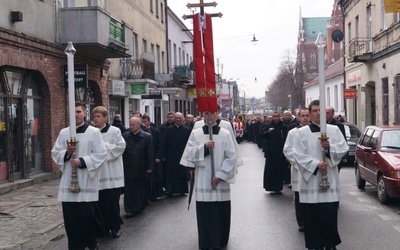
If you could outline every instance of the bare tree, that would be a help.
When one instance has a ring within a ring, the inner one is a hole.
[[[276,106],[280,106],[284,109],[288,109],[290,103],[289,95],[291,96],[292,102],[292,108],[294,108],[301,104],[299,101],[301,100],[302,92],[301,90],[298,90],[295,84],[295,69],[296,65],[294,57],[294,52],[290,50],[286,50],[282,56],[282,60],[278,69],[278,72],[275,78],[269,87],[268,94],[268,101]]]

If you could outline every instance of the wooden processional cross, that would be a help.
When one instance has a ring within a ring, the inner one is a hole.
[[[217,6],[217,2],[210,3],[206,3],[202,0],[200,0],[200,3],[192,4],[187,4],[187,8],[193,8],[200,7],[200,14],[188,15],[184,15],[183,18],[185,20],[189,18],[193,19],[193,46],[194,66],[198,112],[208,112],[208,123],[209,139],[212,140],[212,134],[211,114],[218,111],[217,103],[214,60],[212,30],[212,26],[211,17],[222,17],[222,13],[214,14],[206,14],[204,11],[204,7],[213,7]],[[211,168],[212,175],[211,179],[215,178],[214,153],[210,148]],[[188,210],[190,205],[191,197],[193,193],[193,188],[194,178],[192,178],[190,186]]]

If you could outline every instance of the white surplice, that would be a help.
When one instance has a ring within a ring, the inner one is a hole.
[[[125,141],[122,136],[121,131],[119,128],[110,125],[106,133],[100,133],[103,137],[107,151],[107,159],[100,168],[99,175],[99,190],[110,189],[115,188],[124,187],[124,179],[123,160],[122,155],[124,152],[126,145]]]
[[[328,165],[329,165],[327,173],[330,184],[330,189],[324,189],[320,188],[321,176],[321,171],[318,170],[314,176],[314,172],[316,171],[318,162],[322,161],[322,151],[321,142],[319,139],[321,132],[316,132],[312,133],[310,127],[306,126],[299,128],[297,137],[293,144],[293,156],[299,168],[302,178],[300,178],[299,186],[300,200],[301,203],[315,203],[334,202],[339,201],[340,197],[338,165],[349,148],[342,134],[337,126],[327,124],[327,134],[330,143],[329,154],[330,158],[326,158]]]
[[[236,158],[235,162],[236,168],[243,165],[244,164],[240,154],[240,152],[238,144],[236,140],[235,132],[233,130],[232,126],[230,122],[224,120],[220,120],[220,122],[218,125],[222,128],[226,129],[230,134],[235,147],[236,153]],[[194,166],[191,162],[187,161],[187,144],[186,147],[182,155],[180,163],[181,165],[189,167],[194,167]],[[192,130],[195,130],[199,128],[202,128],[205,124],[204,120],[200,120],[200,121],[195,122],[194,126]]]
[[[72,168],[69,160],[64,162],[64,158],[67,148],[67,140],[70,141],[70,131],[69,127],[65,128],[61,130],[51,152],[52,158],[62,173],[58,195],[58,201],[65,202],[84,202],[97,201],[99,192],[99,176],[98,174],[100,166],[105,162],[107,155],[107,151],[99,129],[89,126],[84,133],[77,133],[77,137],[78,143],[75,151],[77,158],[83,158],[87,168],[77,168],[77,172],[78,183],[81,189],[80,193],[72,193],[67,190],[71,185],[71,174]]]
[[[292,147],[294,142],[297,138],[298,132],[298,128],[294,128],[290,130],[288,134],[284,145],[283,152],[288,161],[290,162],[291,166],[291,179],[292,191],[297,192],[299,191],[299,180],[301,177],[297,164],[293,155]]]
[[[192,131],[187,144],[187,160],[195,165],[195,181],[196,201],[204,202],[213,201],[226,201],[230,200],[230,183],[234,183],[236,172],[236,151],[229,131],[221,127],[218,135],[212,134],[214,143],[215,141],[214,154],[214,158],[215,176],[221,179],[221,180],[215,189],[212,188],[211,183],[212,174],[211,165],[211,159],[210,155],[204,156],[205,150],[204,144],[209,140],[209,135],[204,133],[203,129],[201,128]]]

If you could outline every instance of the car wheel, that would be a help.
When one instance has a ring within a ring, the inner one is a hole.
[[[387,203],[390,199],[390,198],[387,192],[385,185],[383,176],[380,176],[378,180],[377,189],[377,193],[379,202],[383,204]]]
[[[356,164],[355,171],[356,184],[359,189],[364,189],[365,185],[366,185],[366,181],[363,179],[362,179],[359,168]]]

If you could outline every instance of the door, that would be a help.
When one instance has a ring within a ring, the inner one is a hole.
[[[22,171],[24,166],[23,151],[24,148],[23,137],[22,106],[22,100],[18,98],[11,98],[11,102],[9,105],[8,115],[9,129],[10,127],[9,134],[9,140],[8,144],[10,156],[10,163],[9,167],[10,181],[12,181],[15,179],[21,179],[23,175]]]

